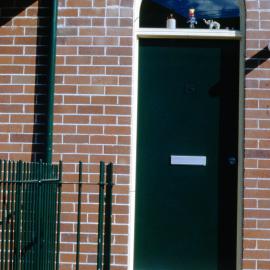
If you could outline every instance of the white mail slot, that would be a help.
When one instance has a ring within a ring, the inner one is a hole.
[[[207,160],[206,156],[185,156],[171,155],[171,165],[189,165],[202,166],[206,166]]]

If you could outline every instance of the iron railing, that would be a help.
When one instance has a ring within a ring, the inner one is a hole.
[[[27,163],[20,161],[0,161],[0,184],[1,188],[0,211],[1,225],[0,238],[1,242],[0,262],[1,270],[14,269],[14,270],[25,269],[29,270],[34,269],[55,269],[56,265],[56,251],[59,246],[59,230],[57,230],[57,221],[60,217],[57,213],[57,200],[60,189],[61,177],[61,165],[50,165],[42,163]]]
[[[109,164],[105,166],[105,162],[100,162],[100,174],[98,183],[93,183],[83,182],[82,178],[83,164],[79,162],[79,174],[78,181],[74,182],[62,182],[62,162],[56,165],[50,165],[41,162],[37,163],[27,163],[20,161],[0,161],[0,270],[58,270],[60,263],[60,248],[62,189],[63,185],[78,184],[78,194],[76,260],[76,270],[80,268],[81,205],[82,203],[82,185],[99,185],[99,191],[98,236],[97,251],[97,270],[110,270],[111,234],[112,198],[113,176],[113,165]]]

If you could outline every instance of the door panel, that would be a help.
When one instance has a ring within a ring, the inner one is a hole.
[[[237,157],[238,95],[238,43],[233,41],[171,40],[148,39],[140,40],[138,129],[136,185],[135,242],[135,270],[222,270],[235,268],[236,232],[237,162],[233,158]],[[206,156],[206,166],[182,165],[170,165],[170,155]]]

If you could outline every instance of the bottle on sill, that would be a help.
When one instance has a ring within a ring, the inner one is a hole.
[[[176,29],[176,20],[173,15],[174,14],[169,14],[171,15],[167,18],[167,22],[166,27],[169,29]]]

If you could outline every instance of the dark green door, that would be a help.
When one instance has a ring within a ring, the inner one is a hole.
[[[237,41],[149,39],[140,40],[139,61],[139,84],[137,149],[136,192],[135,236],[135,270],[234,270],[236,266],[237,173],[238,111],[238,81],[239,45]]]

